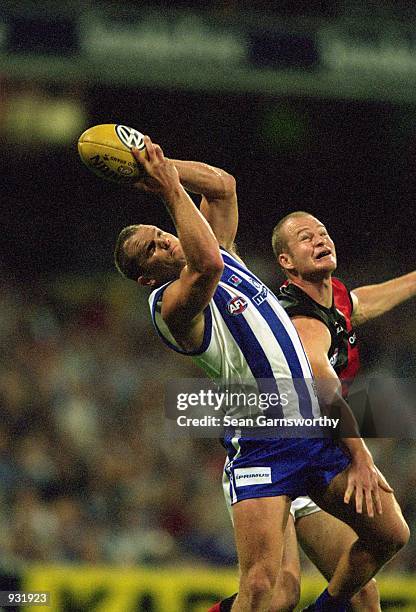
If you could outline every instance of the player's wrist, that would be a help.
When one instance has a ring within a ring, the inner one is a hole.
[[[159,191],[157,195],[161,198],[170,214],[172,217],[176,226],[177,218],[179,212],[185,210],[189,203],[187,200],[188,197],[183,187],[179,183],[176,187],[175,185],[168,186]]]
[[[344,438],[343,442],[347,448],[353,460],[358,460],[362,461],[364,459],[372,458],[371,454],[362,438],[356,437],[358,438]]]

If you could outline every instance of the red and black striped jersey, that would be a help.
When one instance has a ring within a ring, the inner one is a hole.
[[[327,354],[330,362],[341,381],[344,397],[348,395],[348,390],[359,369],[359,352],[356,333],[352,327],[351,321],[353,306],[350,293],[343,283],[337,278],[332,278],[333,296],[333,303],[330,308],[326,308],[315,301],[298,286],[288,281],[281,286],[278,296],[279,300],[290,317],[299,316],[313,317],[323,322],[329,330],[331,337],[331,344]]]

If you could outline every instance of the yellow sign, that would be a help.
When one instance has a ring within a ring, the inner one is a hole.
[[[33,612],[206,612],[213,603],[236,592],[238,583],[236,571],[220,569],[216,570],[195,568],[180,569],[172,568],[159,569],[139,568],[135,569],[79,567],[64,567],[37,565],[27,569],[23,578],[23,590],[28,591],[50,591],[51,607],[39,606],[24,609]],[[377,579],[380,590],[383,610],[409,612],[416,610],[416,578],[406,578],[386,575]],[[302,579],[302,597],[298,610],[313,601],[326,585],[325,580],[305,575]]]

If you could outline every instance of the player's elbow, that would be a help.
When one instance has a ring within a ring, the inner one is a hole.
[[[234,176],[228,173],[224,173],[224,189],[227,194],[231,195],[235,193],[236,191],[236,180]]]
[[[196,269],[191,273],[190,280],[193,288],[192,292],[194,304],[197,300],[196,296],[202,296],[201,298],[205,308],[205,306],[213,296],[215,292],[222,275],[223,269],[223,264],[219,265],[217,261],[211,265],[207,265],[200,269]]]
[[[224,269],[224,263],[220,253],[213,253],[212,255],[204,260],[202,268],[200,271],[203,275],[211,278],[215,278],[220,279]]]
[[[317,393],[321,409],[327,414],[331,413],[332,411],[340,408],[340,406],[343,402],[340,392],[340,387],[339,380],[332,377],[325,377],[318,374],[314,371]]]
[[[234,176],[222,170],[221,173],[221,187],[219,195],[222,199],[228,199],[233,197],[236,193],[236,180]]]
[[[214,250],[207,250],[199,260],[188,264],[193,273],[196,275],[195,280],[200,282],[215,280],[219,281],[224,269],[224,263],[220,251]]]

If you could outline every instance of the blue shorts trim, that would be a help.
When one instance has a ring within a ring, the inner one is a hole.
[[[223,440],[228,453],[228,459],[224,468],[226,477],[229,481],[231,504],[246,499],[286,495],[293,499],[305,495],[317,488],[326,488],[333,478],[348,467],[350,459],[346,452],[332,439],[293,439],[253,440],[229,436]]]

